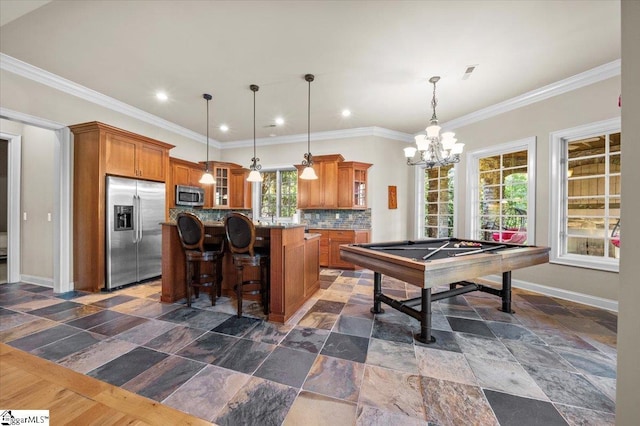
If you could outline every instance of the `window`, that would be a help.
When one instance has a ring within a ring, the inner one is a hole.
[[[551,258],[552,262],[612,271],[618,271],[620,248],[620,205],[621,201],[620,182],[620,166],[621,146],[620,119],[615,119],[552,133],[551,137],[552,159],[552,238],[552,247]]]
[[[453,237],[454,226],[454,177],[455,169],[452,164],[445,166],[424,170],[424,208],[425,216],[423,232],[423,236],[432,238]]]
[[[469,153],[469,192],[471,200],[467,207],[470,226],[470,238],[479,240],[525,244],[534,244],[533,216],[535,211],[535,137],[525,139],[500,145],[487,149]]]
[[[297,203],[297,169],[290,170],[275,170],[262,172],[263,180],[260,185],[259,204],[259,218],[272,219],[292,218],[296,211]]]

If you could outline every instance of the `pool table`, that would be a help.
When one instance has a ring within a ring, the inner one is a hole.
[[[431,303],[436,301],[474,291],[486,292],[500,297],[502,301],[501,311],[511,313],[511,271],[530,266],[547,263],[549,259],[549,248],[545,247],[453,238],[440,238],[409,241],[344,245],[340,246],[340,255],[343,260],[374,271],[374,305],[370,312],[377,314],[385,312],[381,307],[382,302],[418,320],[421,326],[420,333],[415,336],[416,340],[425,343],[435,342],[435,338],[431,335]],[[382,293],[381,281],[382,274],[392,277],[421,288],[421,297],[405,300],[396,300]],[[482,284],[466,281],[472,279],[502,272],[502,288],[498,289]],[[432,288],[447,285],[450,289],[432,294]]]

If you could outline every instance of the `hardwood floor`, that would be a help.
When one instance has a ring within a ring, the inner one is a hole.
[[[4,409],[48,409],[51,424],[106,425],[112,424],[143,425],[171,424],[180,425],[210,425],[211,423],[163,405],[157,402],[76,372],[30,354],[0,343],[0,406]]]

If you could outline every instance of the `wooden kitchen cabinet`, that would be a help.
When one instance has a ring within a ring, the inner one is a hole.
[[[113,132],[105,131],[105,159],[106,173],[113,175],[136,178],[142,178],[147,180],[162,181],[166,181],[167,168],[168,150],[163,146],[149,140],[142,140],[129,134],[124,135],[119,132]]]
[[[252,183],[247,181],[250,170],[243,168],[238,168],[236,169],[230,169],[230,187],[231,189],[229,197],[229,208],[246,209],[252,209],[251,184]]]
[[[112,175],[165,182],[169,169],[169,150],[174,146],[169,144],[139,135],[98,122],[90,122],[69,126],[74,136],[73,197],[73,223],[74,289],[96,292],[105,287],[106,207],[106,175]]]
[[[367,173],[372,164],[351,161],[338,163],[338,208],[363,209],[367,209]]]
[[[225,162],[209,161],[209,170],[212,174],[215,180],[215,185],[205,185],[205,208],[225,209],[230,208],[251,209],[251,187],[250,183],[245,181],[250,171],[237,164]],[[202,165],[203,169],[205,164],[203,161]]]
[[[318,180],[305,180],[298,178],[298,198],[297,207],[301,209],[333,209],[337,208],[354,209],[367,209],[367,173],[372,164],[352,161],[345,162],[341,154],[315,156],[313,167],[318,176]],[[305,166],[296,165],[299,177]]]
[[[325,229],[309,229],[309,233],[317,233],[321,235],[320,242],[319,264],[324,267],[346,269],[357,269],[356,265],[343,261],[340,257],[340,253],[339,249],[340,245],[345,244],[368,243],[370,239],[370,230],[345,230],[333,229],[329,230]]]
[[[294,166],[298,169],[298,196],[297,207],[303,209],[328,208],[338,208],[338,164],[345,159],[339,154],[333,155],[325,155],[313,157],[313,167],[318,177],[318,180],[306,180],[300,179],[300,175],[305,167],[301,165]]]
[[[322,229],[310,229],[308,233],[313,233],[320,234],[319,249],[319,265],[323,267],[329,267],[329,231]]]

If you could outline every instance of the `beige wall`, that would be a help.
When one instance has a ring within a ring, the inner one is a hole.
[[[39,279],[53,280],[53,222],[48,220],[48,213],[53,214],[54,172],[54,147],[56,140],[54,131],[24,125],[22,135],[22,153],[21,176],[22,187],[21,196],[21,214],[27,213],[27,221],[22,216],[21,227],[21,274]]]
[[[408,200],[413,198],[413,193],[407,192],[407,173],[402,148],[406,145],[402,142],[375,136],[366,136],[357,138],[311,141],[311,151],[313,155],[340,154],[348,161],[358,161],[373,164],[368,173],[368,204],[372,212],[372,241],[384,241],[402,239],[407,235]],[[307,150],[307,142],[301,143],[257,147],[257,154],[264,169],[300,164],[304,154]],[[224,161],[237,163],[248,167],[253,152],[251,148],[224,149],[222,153]],[[388,209],[387,190],[388,186],[397,186],[398,194],[398,209]]]
[[[556,131],[621,116],[616,102],[620,93],[620,78],[616,77],[576,90],[476,123],[456,129],[456,137],[465,143],[465,151],[468,152],[495,145],[535,136],[537,141],[536,176],[536,202],[535,223],[536,229],[535,244],[550,246],[550,206],[549,133]],[[512,276],[516,279],[607,299],[618,300],[619,280],[618,274],[609,272],[551,264],[515,271]],[[459,170],[459,194],[466,194],[466,160],[462,159]],[[468,235],[469,224],[465,224],[465,218],[460,216],[459,228],[463,235]]]
[[[640,418],[640,393],[637,388],[640,383],[640,340],[638,339],[640,327],[640,312],[638,305],[640,298],[640,231],[637,218],[640,211],[640,192],[638,185],[640,178],[640,101],[640,1],[622,1],[622,139],[622,190],[623,206],[621,223],[625,223],[624,234],[624,250],[621,254],[620,267],[620,298],[618,328],[618,364],[616,406],[616,424],[622,426],[637,425]]]

